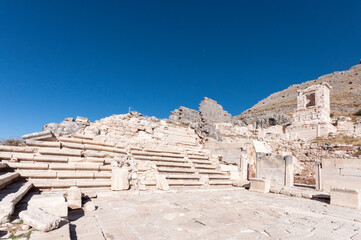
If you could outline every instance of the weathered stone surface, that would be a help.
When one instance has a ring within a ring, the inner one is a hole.
[[[156,177],[156,185],[157,189],[165,191],[168,191],[169,190],[169,186],[166,178],[164,177],[166,176],[160,175],[158,174]]]
[[[65,136],[70,136],[82,130],[86,127],[90,125],[90,123],[88,119],[83,117],[77,117],[75,121],[73,118],[67,118],[59,124],[55,123],[51,123],[47,124],[43,127],[43,131],[49,131],[53,133],[56,137]]]
[[[181,106],[179,109],[176,109],[170,113],[170,115],[169,120],[186,124],[192,124],[190,123],[200,122],[201,118],[199,112],[196,110],[195,110]]]
[[[335,188],[331,189],[331,205],[334,205],[346,207],[361,209],[361,194],[359,190],[353,189],[338,188]]]
[[[128,190],[130,186],[129,177],[129,170],[131,170],[127,167],[125,166],[121,168],[116,168],[112,169],[111,186],[111,190],[116,191],[124,190]]]
[[[199,111],[203,122],[211,123],[226,122],[231,122],[232,120],[232,116],[227,111],[223,110],[223,107],[216,102],[216,101],[206,97],[205,96],[203,100],[200,104],[199,107]]]
[[[250,191],[265,193],[268,193],[270,190],[270,181],[268,179],[252,178],[250,180]]]
[[[83,207],[84,211],[94,211],[96,210],[96,206],[95,206],[94,202],[90,201],[87,201],[84,205]]]
[[[68,213],[68,205],[65,200],[63,194],[59,193],[60,194],[39,195],[35,195],[29,200],[28,205],[28,209],[29,209],[36,208],[34,209],[40,208],[47,212],[56,216],[65,217],[67,217]]]
[[[287,124],[292,122],[292,120],[288,115],[280,113],[272,113],[262,114],[264,113],[258,114],[250,114],[244,113],[246,114],[239,115],[234,117],[234,118],[233,122],[239,125],[252,125],[255,129],[262,128],[267,128],[272,126],[281,125]]]
[[[61,221],[61,219],[59,216],[55,216],[39,208],[30,208],[30,209],[23,211],[19,213],[19,217],[23,220],[25,224],[27,224],[36,229],[41,231],[46,232],[50,231],[58,227]]]
[[[82,194],[79,188],[77,187],[70,187],[67,193],[67,199],[68,207],[72,209],[78,209],[82,207],[82,197],[81,199]]]

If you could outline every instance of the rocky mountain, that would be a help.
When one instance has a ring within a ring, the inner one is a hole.
[[[297,104],[297,90],[301,90],[313,85],[325,82],[329,83],[332,87],[331,92],[331,111],[335,116],[342,115],[350,115],[355,113],[361,109],[361,64],[358,64],[345,71],[339,71],[329,74],[324,75],[315,80],[308,81],[300,84],[292,85],[286,89],[275,93],[260,101],[255,105],[235,118],[242,118],[252,116],[252,115],[282,113],[291,116]]]

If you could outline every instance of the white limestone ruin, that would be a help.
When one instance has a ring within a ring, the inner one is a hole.
[[[67,118],[60,124],[47,124],[41,132],[24,135],[25,147],[0,146],[1,167],[6,174],[0,176],[0,183],[2,187],[15,184],[17,191],[11,193],[0,202],[0,222],[7,222],[14,211],[15,206],[28,191],[33,187],[43,192],[60,192],[60,195],[36,196],[29,201],[29,211],[22,214],[23,218],[31,224],[38,225],[40,230],[47,231],[58,225],[60,217],[66,218],[69,208],[93,211],[97,208],[91,201],[82,207],[82,198],[91,191],[112,191],[117,194],[128,191],[165,191],[177,189],[196,188],[206,189],[247,187],[252,191],[265,193],[269,192],[303,198],[316,198],[320,190],[330,198],[332,204],[358,208],[361,176],[360,156],[353,155],[359,150],[358,146],[336,145],[314,142],[320,137],[343,135],[351,137],[361,137],[361,122],[346,118],[330,119],[330,95],[331,88],[326,82],[298,91],[297,106],[291,124],[276,125],[273,121],[277,116],[262,118],[247,125],[245,119],[234,118],[212,99],[204,98],[198,111],[182,107],[172,112],[169,119],[160,119],[144,116],[136,112],[120,115],[115,115],[93,122],[81,117],[75,119]],[[30,215],[42,214],[41,210],[55,217],[46,222],[28,220]],[[294,184],[303,184],[315,186],[313,191],[297,188]],[[341,196],[342,191],[350,195],[351,203]],[[283,122],[285,118],[281,116],[276,122]],[[65,202],[64,192],[67,198]]]

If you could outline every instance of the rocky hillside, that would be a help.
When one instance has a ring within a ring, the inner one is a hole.
[[[283,91],[277,92],[262,100],[252,107],[241,114],[240,116],[243,116],[251,114],[280,113],[284,113],[292,117],[292,113],[296,108],[297,90],[304,89],[312,85],[327,82],[332,86],[331,95],[331,112],[336,115],[350,115],[355,113],[361,109],[361,64],[357,65],[352,67],[349,70],[336,72],[322,76],[315,80],[308,81],[300,84],[292,85]]]

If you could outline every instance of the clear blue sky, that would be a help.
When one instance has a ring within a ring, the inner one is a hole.
[[[0,138],[16,136],[41,130],[43,125],[50,122],[59,122],[67,117],[86,116],[92,121],[114,114],[127,113],[129,105],[145,115],[167,118],[170,112],[181,105],[195,109],[204,96],[215,99],[234,116],[239,114],[270,94],[283,89],[294,83],[300,83],[337,70],[344,70],[358,63],[361,56],[361,1],[313,1],[309,0],[301,1],[226,1],[198,0],[160,1],[72,1],[0,0]]]

